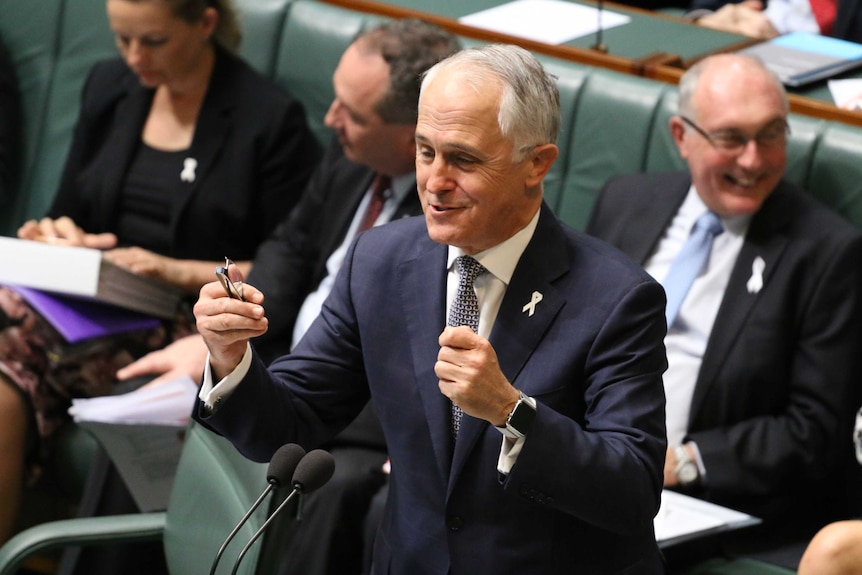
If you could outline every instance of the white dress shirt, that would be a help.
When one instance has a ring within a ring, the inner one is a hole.
[[[808,32],[816,34],[821,34],[819,26],[812,12],[809,0],[769,0],[764,13],[770,22],[779,34],[784,34],[792,32]]]
[[[732,271],[743,244],[751,216],[721,219],[724,231],[714,239],[709,259],[704,269],[694,282],[682,305],[677,319],[668,331],[665,342],[669,366],[663,377],[667,403],[666,409],[668,442],[670,446],[680,445],[687,434],[687,427],[694,390],[702,360],[714,322]],[[663,281],[674,259],[688,238],[696,220],[708,209],[692,186],[674,218],[659,242],[655,251],[645,264],[646,271],[659,282]]]
[[[538,210],[528,225],[509,239],[490,249],[472,255],[487,271],[477,277],[474,283],[480,310],[479,327],[478,334],[487,339],[490,335],[504,296],[516,266],[533,235],[538,222],[539,212]],[[526,439],[522,437],[513,442],[504,436],[498,461],[498,472],[509,474]],[[450,245],[448,255],[447,298],[446,315],[456,296],[459,280],[459,274],[454,263],[456,258],[466,254],[460,249]],[[528,398],[534,406],[536,401]]]

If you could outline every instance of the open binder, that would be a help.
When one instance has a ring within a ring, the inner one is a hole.
[[[760,59],[786,86],[798,87],[831,77],[846,71],[862,66],[862,45],[839,39],[812,33],[794,32],[742,49],[740,53],[751,55]]]

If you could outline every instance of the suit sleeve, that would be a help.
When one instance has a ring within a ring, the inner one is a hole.
[[[506,490],[515,493],[535,492],[542,495],[536,499],[609,531],[628,533],[649,528],[659,505],[666,445],[664,398],[662,375],[667,366],[663,342],[665,327],[663,290],[655,282],[647,281],[632,287],[609,313],[591,345],[583,382],[571,382],[583,395],[586,410],[582,418],[546,406],[543,398],[538,398],[538,414],[516,463],[506,481]]]

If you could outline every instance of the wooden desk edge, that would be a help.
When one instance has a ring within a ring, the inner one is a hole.
[[[372,0],[319,0],[346,9],[380,15],[394,19],[407,18],[419,18],[437,25],[457,35],[487,42],[498,42],[516,44],[534,52],[574,62],[603,68],[673,84],[677,84],[684,71],[684,66],[689,66],[702,57],[684,62],[673,54],[652,54],[636,61],[595,50],[563,45],[554,45],[503,34],[465,25],[453,19],[416,10],[386,4]],[[788,94],[791,112],[862,127],[862,113],[841,109],[830,103],[794,94]],[[686,20],[670,15],[655,13],[629,6],[616,5],[612,2],[604,2],[606,7],[617,7],[687,24]],[[744,41],[724,48],[722,52],[730,52],[755,42]]]

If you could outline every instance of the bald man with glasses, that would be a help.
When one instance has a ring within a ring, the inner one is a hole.
[[[669,368],[664,377],[667,406],[668,447],[663,485],[763,518],[761,527],[667,552],[672,573],[683,572],[688,561],[716,554],[761,557],[795,569],[804,541],[828,520],[852,513],[843,496],[844,471],[853,452],[850,442],[854,409],[859,406],[860,342],[862,338],[862,236],[854,227],[782,178],[787,164],[788,102],[781,83],[756,60],[737,55],[721,55],[705,59],[686,73],[680,83],[679,114],[670,120],[670,130],[689,171],[678,173],[646,174],[613,178],[601,191],[587,231],[618,246],[664,286],[668,296],[666,344]]]

